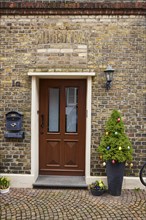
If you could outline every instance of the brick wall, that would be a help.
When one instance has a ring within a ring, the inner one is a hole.
[[[130,16],[102,16],[88,15],[80,16],[64,16],[50,16],[46,15],[42,16],[31,16],[27,15],[23,16],[3,15],[1,19],[1,44],[0,97],[1,101],[0,110],[0,150],[1,160],[0,162],[1,172],[20,173],[30,173],[30,132],[31,82],[31,78],[27,76],[28,71],[47,71],[95,71],[97,76],[93,78],[92,97],[92,120],[91,175],[104,175],[104,170],[96,152],[96,148],[104,131],[104,126],[106,121],[111,113],[112,109],[116,108],[120,110],[124,118],[127,133],[132,141],[134,149],[134,166],[131,170],[127,169],[127,175],[137,176],[140,168],[146,157],[146,127],[145,100],[146,88],[144,79],[145,57],[146,46],[145,41],[145,16]],[[23,113],[23,129],[25,132],[25,136],[24,140],[7,140],[4,138],[5,124],[5,114],[11,110],[17,110]],[[103,72],[110,63],[115,70],[113,84],[109,92],[105,91],[105,81]],[[12,86],[12,80],[20,82],[20,87]]]

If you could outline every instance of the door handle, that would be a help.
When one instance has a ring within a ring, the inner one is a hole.
[[[41,128],[44,128],[44,114],[41,114]]]

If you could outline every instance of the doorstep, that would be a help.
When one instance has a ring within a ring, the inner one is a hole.
[[[33,184],[33,188],[85,188],[83,189],[87,188],[87,185],[85,181],[85,177],[83,176],[64,176],[48,175],[39,175],[35,183]]]

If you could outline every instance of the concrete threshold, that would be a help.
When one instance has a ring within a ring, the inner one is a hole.
[[[83,189],[87,188],[87,185],[85,181],[85,177],[83,176],[64,176],[48,175],[39,175],[35,183],[33,184],[33,188],[85,188]]]

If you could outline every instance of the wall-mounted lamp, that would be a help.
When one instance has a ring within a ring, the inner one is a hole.
[[[103,72],[105,72],[106,82],[106,88],[108,91],[111,87],[112,82],[113,78],[114,68],[113,70],[112,66],[108,65],[106,70]]]

